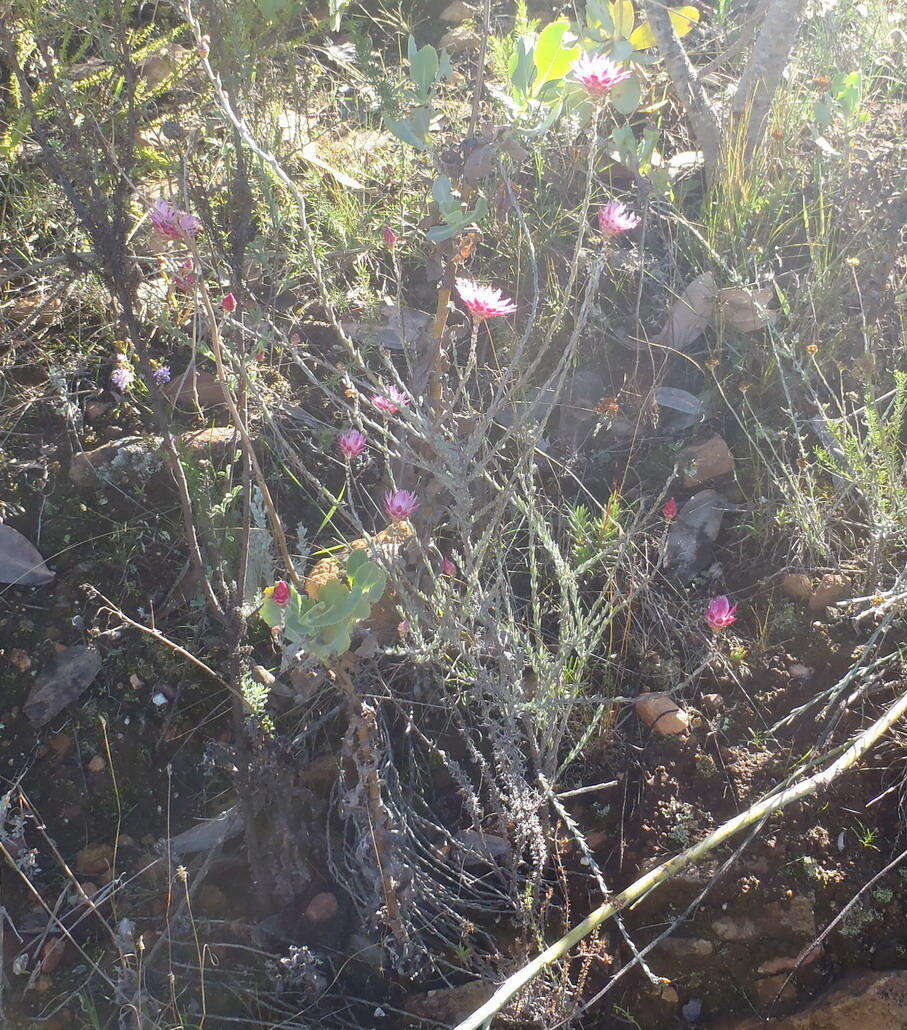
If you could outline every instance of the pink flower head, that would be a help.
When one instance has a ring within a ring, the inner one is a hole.
[[[289,585],[285,581],[280,580],[273,586],[270,598],[275,604],[281,607],[286,606],[289,602],[291,597],[291,593]]]
[[[149,220],[157,232],[166,239],[177,240],[195,236],[202,230],[202,224],[195,216],[181,211],[162,198],[153,201],[149,214]]]
[[[442,560],[441,569],[441,574],[448,578],[452,578],[456,576],[458,570],[455,562],[449,556],[444,556]]]
[[[627,209],[625,205],[617,201],[611,201],[600,209],[598,216],[599,229],[604,237],[609,238],[634,228],[639,225],[640,219],[637,215]]]
[[[383,241],[386,248],[391,251],[395,250],[398,238],[396,233],[389,225],[385,225],[382,230]]]
[[[404,521],[410,517],[419,507],[418,497],[412,492],[406,490],[388,491],[384,499],[384,510],[390,520],[394,522]]]
[[[124,395],[130,388],[135,380],[135,373],[132,368],[125,366],[120,366],[113,371],[110,375],[110,381],[115,390]]]
[[[678,506],[676,500],[672,497],[664,504],[662,511],[665,520],[671,521],[677,517],[678,511]]]
[[[622,67],[603,55],[590,55],[586,54],[581,57],[574,67],[573,72],[576,79],[593,97],[602,97],[618,84],[624,81],[632,75],[631,71]]]
[[[223,311],[229,314],[236,310],[237,304],[237,300],[234,294],[231,292],[226,295],[223,298],[220,305]]]
[[[736,620],[735,613],[738,605],[731,605],[727,596],[722,595],[713,599],[707,607],[704,618],[713,633],[717,633],[733,624]]]
[[[455,283],[458,294],[474,319],[480,321],[490,318],[512,314],[517,310],[516,304],[509,299],[503,297],[501,291],[489,286],[483,286],[469,279],[458,278]]]
[[[344,456],[348,459],[352,459],[363,453],[367,445],[367,440],[365,435],[355,429],[352,428],[347,430],[338,437],[338,446]]]
[[[194,262],[191,258],[187,258],[180,266],[179,271],[173,276],[173,284],[175,288],[184,291],[189,291],[197,285],[199,277],[195,267]]]
[[[389,415],[397,415],[401,409],[410,403],[410,398],[408,394],[394,386],[389,386],[383,395],[375,395],[372,399],[372,404],[380,411]]]

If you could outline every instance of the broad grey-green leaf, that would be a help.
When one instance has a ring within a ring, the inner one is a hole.
[[[0,582],[25,586],[45,585],[55,579],[55,573],[48,569],[42,557],[35,547],[20,533],[11,527],[0,524]]]

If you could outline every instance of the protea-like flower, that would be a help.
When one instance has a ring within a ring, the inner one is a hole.
[[[637,215],[627,209],[625,205],[617,201],[611,201],[600,209],[598,216],[599,229],[604,237],[609,238],[632,229],[639,225],[640,219]]]
[[[181,211],[164,199],[160,198],[153,202],[149,212],[149,220],[156,231],[166,239],[178,240],[196,236],[202,229],[202,224],[195,216]]]
[[[573,73],[577,81],[594,97],[599,98],[605,96],[612,88],[632,76],[632,71],[622,67],[603,55],[590,55],[586,54],[581,57],[574,66]]]
[[[713,599],[707,607],[704,618],[711,630],[716,634],[733,624],[736,620],[735,613],[738,605],[731,605],[727,596],[722,595]]]
[[[372,398],[372,403],[374,407],[386,414],[393,415],[397,414],[401,409],[410,403],[410,398],[408,394],[394,386],[390,386],[385,390],[384,394],[376,395]]]
[[[231,292],[226,295],[223,298],[220,305],[223,311],[229,314],[236,310],[237,304],[237,300],[234,294]]]
[[[441,574],[448,578],[452,578],[456,576],[458,570],[455,562],[449,556],[444,556],[442,560],[441,569]]]
[[[676,500],[672,497],[664,504],[662,511],[665,520],[670,522],[677,517],[678,511],[678,506]]]
[[[351,428],[347,430],[338,437],[338,446],[344,456],[348,459],[352,459],[363,453],[367,445],[367,437],[356,429]]]
[[[394,251],[397,243],[398,238],[396,233],[389,225],[385,225],[382,230],[383,241],[386,248],[391,251]]]
[[[165,365],[158,368],[153,371],[152,376],[154,383],[158,386],[163,386],[171,381],[171,372],[170,367]]]
[[[125,394],[130,388],[135,380],[135,374],[132,368],[125,366],[120,366],[112,371],[109,379],[111,384],[118,393]]]
[[[289,585],[284,581],[280,579],[270,590],[270,599],[278,606],[283,607],[287,605],[291,598],[291,591]]]
[[[490,286],[485,286],[464,278],[458,278],[455,283],[458,294],[472,316],[477,321],[482,321],[489,318],[513,314],[517,309],[516,304],[510,299],[503,297],[501,291]]]
[[[407,490],[388,491],[384,499],[384,510],[390,520],[394,522],[404,521],[410,517],[419,507],[418,497],[412,492]]]

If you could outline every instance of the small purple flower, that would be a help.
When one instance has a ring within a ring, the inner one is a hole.
[[[391,522],[399,522],[408,519],[419,507],[418,497],[412,492],[406,490],[388,491],[384,499],[384,510]]]
[[[121,366],[111,371],[110,378],[110,383],[116,391],[122,394],[128,392],[135,380],[135,374],[132,368],[125,366]]]
[[[455,562],[448,556],[443,556],[441,566],[441,574],[448,578],[452,578],[456,576],[458,570]]]
[[[357,430],[350,428],[338,437],[338,447],[346,458],[351,460],[363,453],[367,445],[367,440],[366,436]]]
[[[160,386],[165,385],[171,381],[171,372],[170,367],[165,365],[158,368],[153,371],[152,376],[155,385]]]
[[[372,403],[376,409],[386,414],[393,415],[398,414],[401,409],[410,403],[410,398],[408,394],[394,386],[389,386],[383,395],[375,395],[372,399]]]
[[[624,204],[617,201],[611,201],[600,209],[598,216],[599,229],[604,237],[609,238],[634,228],[639,225],[640,219],[636,214],[628,210]]]
[[[735,613],[738,605],[731,605],[727,596],[722,595],[713,599],[707,607],[704,617],[711,630],[716,634],[733,624],[736,620]]]
[[[149,211],[149,220],[156,231],[164,238],[170,240],[179,240],[196,236],[202,229],[202,223],[194,216],[176,208],[162,197],[154,201]]]

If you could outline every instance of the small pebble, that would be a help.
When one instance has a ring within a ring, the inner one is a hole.
[[[158,691],[153,695],[152,700],[153,704],[158,707],[163,707],[168,703],[168,699],[162,692]]]

